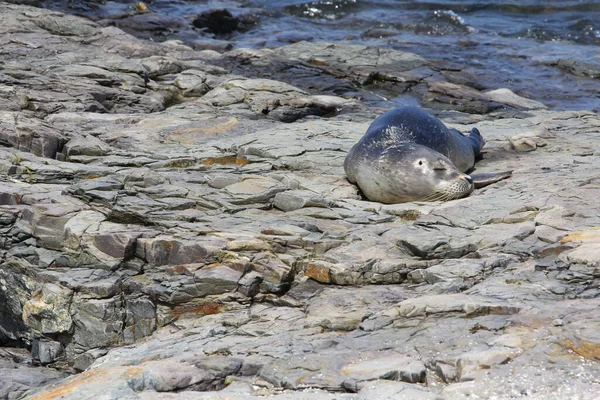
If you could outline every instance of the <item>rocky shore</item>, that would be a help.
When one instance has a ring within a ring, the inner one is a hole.
[[[273,49],[197,50],[179,41],[154,42],[137,39],[116,27],[99,25],[86,19],[32,7],[0,3],[0,241],[0,399],[254,399],[474,399],[594,399],[600,391],[600,210],[600,117],[591,111],[557,112],[503,88],[480,88],[468,70],[451,70],[415,54],[356,45],[300,42]],[[365,201],[344,176],[343,158],[374,118],[394,104],[364,88],[369,85],[396,92],[408,92],[450,126],[466,132],[476,125],[487,141],[483,160],[477,163],[477,173],[513,170],[513,178],[477,191],[467,198],[445,203],[379,204]]]

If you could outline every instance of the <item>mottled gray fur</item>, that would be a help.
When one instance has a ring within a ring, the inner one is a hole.
[[[471,169],[485,142],[477,129],[473,129],[467,137],[454,129],[449,129],[440,121],[419,107],[400,107],[387,112],[379,117],[371,124],[366,133],[350,151],[345,159],[344,166],[348,179],[357,185],[369,200],[385,203],[398,203],[410,201],[447,200],[468,196],[474,190],[471,178],[464,173]]]

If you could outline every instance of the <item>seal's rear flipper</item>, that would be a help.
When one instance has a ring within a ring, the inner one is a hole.
[[[474,155],[477,157],[480,153],[486,142],[485,141],[477,128],[473,128],[470,133],[467,137],[471,140],[474,152]]]
[[[504,172],[494,173],[474,174],[470,175],[473,181],[474,187],[477,189],[481,188],[500,181],[512,177],[512,171],[506,171]]]

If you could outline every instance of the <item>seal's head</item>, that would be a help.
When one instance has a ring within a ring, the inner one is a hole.
[[[469,195],[474,188],[472,179],[467,175],[459,171],[447,157],[425,146],[409,143],[404,143],[391,146],[380,152],[379,157],[371,162],[367,162],[369,157],[365,157],[356,170],[356,182],[368,200],[391,204],[412,201],[444,201],[461,198]]]

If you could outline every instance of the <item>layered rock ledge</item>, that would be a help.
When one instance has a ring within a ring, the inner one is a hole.
[[[39,9],[0,3],[0,169],[2,180],[0,195],[0,344],[0,398],[245,399],[268,395],[278,399],[491,398],[593,398],[599,389],[600,330],[599,303],[600,232],[599,115],[589,112],[556,112],[501,88],[484,92],[448,81],[432,62],[413,54],[332,44],[296,44],[273,50],[196,51],[178,41],[159,43],[140,41],[114,27],[102,27],[84,19]],[[342,165],[346,153],[381,109],[346,94],[306,89],[252,73],[277,66],[320,69],[324,81],[359,89],[364,79],[380,79],[417,88],[425,102],[444,102],[446,124],[465,132],[476,126],[488,141],[476,172],[514,170],[513,177],[454,202],[386,205],[365,201],[345,178]]]

